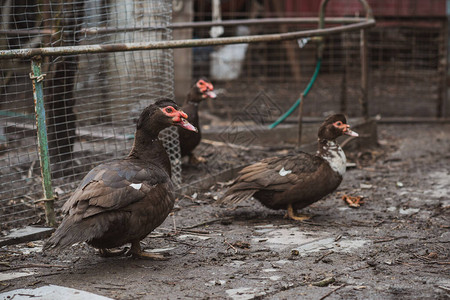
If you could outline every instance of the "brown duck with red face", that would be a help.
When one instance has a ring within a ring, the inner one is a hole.
[[[296,220],[302,220],[306,217],[295,216],[295,211],[305,207],[319,200],[334,191],[340,184],[346,169],[346,156],[335,140],[342,135],[358,136],[358,134],[350,130],[344,115],[336,114],[327,118],[321,126],[318,133],[318,150],[316,155],[301,152],[297,154],[284,157],[276,157],[264,159],[241,170],[240,175],[224,196],[218,203],[233,204],[254,197],[267,207],[273,209],[287,209],[287,216]]]
[[[199,104],[204,100],[209,98],[212,99],[216,98],[213,85],[206,79],[202,78],[195,83],[190,90],[186,98],[182,108],[189,116],[188,120],[198,129],[197,133],[187,131],[183,130],[179,130],[179,137],[181,156],[189,156],[189,164],[197,164],[206,161],[201,157],[197,157],[193,154],[193,150],[197,147],[201,140],[201,134],[199,122],[198,109]]]
[[[159,132],[163,129],[175,125],[191,131],[196,131],[195,127],[186,120],[187,116],[173,101],[165,99],[156,102],[143,110],[137,123],[134,143],[128,156],[123,159],[102,164],[96,167],[87,174],[71,197],[63,206],[63,210],[66,214],[62,222],[50,239],[44,244],[44,250],[57,250],[71,245],[78,242],[86,242],[90,245],[99,249],[101,255],[106,256],[122,254],[124,250],[114,253],[108,250],[131,242],[131,248],[128,253],[134,256],[146,258],[161,259],[161,255],[145,253],[141,250],[140,241],[163,222],[173,208],[174,202],[173,186],[170,178],[171,170],[169,158],[158,137]]]

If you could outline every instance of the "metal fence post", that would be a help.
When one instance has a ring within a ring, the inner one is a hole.
[[[49,154],[46,121],[43,88],[43,81],[45,74],[41,73],[41,56],[36,56],[31,59],[31,71],[30,75],[33,85],[33,94],[35,106],[37,130],[40,164],[44,194],[44,198],[46,221],[47,226],[55,226],[56,224],[54,206],[54,200],[51,181],[51,176]]]
[[[367,30],[360,30],[360,45],[361,67],[361,93],[359,101],[361,106],[362,114],[365,119],[369,119],[368,100],[368,35]]]

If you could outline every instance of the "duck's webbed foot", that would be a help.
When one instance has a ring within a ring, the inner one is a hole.
[[[125,248],[124,248],[120,250],[115,251],[106,249],[107,248],[100,248],[99,251],[99,255],[102,257],[114,257],[123,255],[128,249],[126,246]]]
[[[163,255],[159,253],[149,253],[142,250],[139,241],[133,241],[132,244],[131,248],[127,253],[127,255],[130,255],[134,258],[146,259],[153,260],[165,260],[169,259],[167,258]]]
[[[298,221],[302,221],[307,220],[311,218],[311,216],[307,215],[297,215],[292,205],[293,204],[289,204],[288,206],[286,215],[283,217],[290,219]]]

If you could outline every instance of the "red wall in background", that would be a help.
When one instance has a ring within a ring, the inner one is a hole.
[[[429,17],[437,16],[442,17],[446,17],[446,0],[368,0],[375,17],[380,16],[386,17],[390,16]],[[364,16],[362,6],[358,0],[329,0],[326,11],[326,16],[334,16],[338,17],[347,16],[354,16],[357,11],[360,16]],[[285,5],[287,16],[301,14],[301,16],[314,17],[318,15],[321,0],[285,0]]]

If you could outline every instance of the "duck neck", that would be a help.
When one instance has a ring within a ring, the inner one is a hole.
[[[157,165],[164,170],[171,176],[171,167],[170,160],[166,152],[166,151],[158,137],[158,133],[149,135],[145,134],[141,130],[137,130],[135,134],[135,139],[131,150],[128,156],[129,158],[141,160],[149,164]]]
[[[184,104],[182,108],[184,112],[188,115],[188,119],[191,124],[196,127],[200,130],[199,125],[199,120],[198,116],[199,104],[200,102],[196,101],[195,98],[194,91],[190,91],[185,100]]]
[[[199,101],[197,92],[191,89],[187,95],[184,102],[185,106],[187,104],[191,105],[195,107],[199,107],[198,106],[201,101],[201,98],[200,101]]]
[[[318,148],[317,155],[322,158],[328,163],[332,170],[336,172],[342,176],[345,174],[346,168],[346,158],[345,154],[342,149],[339,145],[336,140],[331,140],[319,139],[318,144]]]

